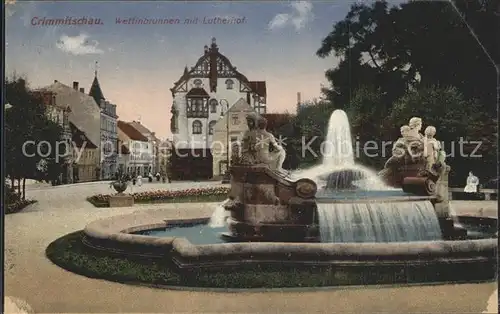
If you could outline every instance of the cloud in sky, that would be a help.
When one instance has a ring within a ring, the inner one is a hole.
[[[98,42],[94,40],[89,42],[89,35],[82,33],[78,35],[71,37],[72,36],[62,35],[56,43],[56,47],[65,52],[71,54],[76,55],[99,54],[105,53],[102,49],[98,48]]]
[[[291,3],[290,6],[291,10],[287,13],[280,13],[274,16],[273,19],[269,22],[268,26],[270,30],[280,29],[291,26],[295,28],[296,32],[302,29],[315,17],[312,12],[313,4],[308,1],[297,1]]]

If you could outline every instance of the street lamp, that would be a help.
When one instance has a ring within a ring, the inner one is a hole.
[[[229,102],[225,99],[221,99],[219,103],[220,103],[221,107],[225,107],[226,108],[225,112],[226,118],[226,168],[227,166],[226,172],[224,175],[223,184],[225,181],[229,181],[229,175],[230,177],[229,168],[230,159],[229,156],[229,143],[230,139],[229,134]],[[224,116],[224,112],[225,111],[221,110],[221,116]]]
[[[6,103],[4,107],[6,111],[7,110],[12,108],[12,105],[8,103]]]

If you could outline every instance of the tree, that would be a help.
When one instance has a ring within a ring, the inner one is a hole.
[[[391,105],[384,103],[383,95],[380,89],[372,86],[363,86],[355,91],[353,97],[346,108],[346,112],[349,118],[353,140],[358,142],[359,148],[370,147],[374,147],[368,142],[376,143],[376,147],[378,151],[375,155],[373,151],[367,152],[363,148],[359,157],[359,162],[365,165],[376,168],[382,168],[386,159],[385,148],[381,142],[388,139],[385,130],[390,129],[387,125],[387,118]]]
[[[411,88],[428,87],[433,85],[457,87],[467,99],[478,99],[483,106],[482,110],[491,114],[496,114],[496,77],[495,67],[471,33],[468,25],[478,30],[478,37],[485,48],[498,55],[499,48],[494,37],[489,35],[492,29],[497,29],[500,25],[495,6],[486,1],[475,0],[471,1],[458,0],[454,1],[459,10],[459,14],[451,3],[439,1],[412,1],[390,9],[386,1],[377,1],[371,7],[364,4],[354,4],[349,12],[343,20],[335,24],[333,30],[326,36],[317,52],[318,57],[324,58],[333,54],[341,59],[338,66],[325,72],[331,86],[325,92],[326,96],[344,106],[350,99],[354,90],[363,85],[373,85],[384,93],[385,103],[392,103]]]
[[[320,146],[325,138],[327,125],[331,114],[335,108],[332,102],[316,100],[303,103],[304,105],[291,120],[290,125],[286,125],[279,129],[277,132],[287,138],[286,144],[287,160],[291,161],[289,165],[290,168],[303,167],[309,166],[316,163],[321,159],[320,150]],[[310,143],[311,152],[304,148]]]
[[[466,100],[464,96],[454,87],[441,88],[437,87],[430,87],[408,93],[394,104],[389,119],[393,127],[393,132],[397,132],[400,126],[407,124],[411,117],[416,116],[422,118],[424,127],[431,125],[436,127],[437,131],[436,138],[443,142],[445,151],[448,155],[447,162],[454,169],[450,174],[450,181],[456,184],[462,184],[468,172],[472,169],[484,178],[491,176],[491,171],[496,165],[496,148],[497,136],[495,118],[487,118],[484,112],[480,110],[482,106],[476,101]],[[478,145],[474,142],[482,142],[478,151],[474,151]],[[460,146],[464,147],[462,152]],[[481,158],[475,157],[481,155]]]
[[[5,113],[5,133],[6,143],[5,147],[6,153],[6,172],[12,183],[12,187],[25,199],[25,179],[47,179],[50,175],[54,176],[60,168],[60,164],[57,163],[55,147],[62,138],[62,127],[47,118],[45,105],[43,104],[42,99],[35,94],[31,92],[25,79],[15,77],[6,81],[5,96],[5,102],[11,106]],[[47,141],[51,147],[51,152],[45,151],[49,148],[40,146],[41,150],[37,150],[36,144],[42,141]],[[40,164],[43,159],[47,165],[50,171],[44,170],[40,171]],[[36,145],[28,145],[30,140]],[[59,153],[64,154],[62,150]]]

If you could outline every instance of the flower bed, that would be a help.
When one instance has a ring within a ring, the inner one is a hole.
[[[170,203],[193,202],[214,202],[221,201],[227,198],[229,191],[229,187],[218,187],[214,188],[203,188],[180,190],[162,190],[142,192],[132,193],[135,203]],[[99,194],[87,198],[88,201],[97,207],[109,207],[109,198],[113,195],[107,194]]]
[[[36,200],[19,200],[9,204],[5,204],[5,214],[10,214],[15,213],[20,211],[29,205],[30,205],[37,202]]]

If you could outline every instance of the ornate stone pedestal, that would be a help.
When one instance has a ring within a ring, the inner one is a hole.
[[[109,202],[109,206],[112,207],[130,207],[134,205],[134,199],[132,195],[120,193],[115,195],[110,196]]]
[[[226,209],[232,213],[229,222],[230,236],[241,241],[270,241],[291,242],[318,241],[318,232],[316,218],[316,204],[314,198],[317,188],[315,183],[308,179],[302,179],[294,182],[287,179],[280,173],[272,170],[264,165],[254,165],[250,166],[232,166],[231,171],[231,186],[230,197],[232,201],[226,204]]]

